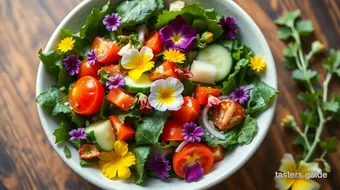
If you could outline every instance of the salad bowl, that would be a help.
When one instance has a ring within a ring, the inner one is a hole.
[[[133,183],[133,179],[127,180],[111,180],[104,177],[98,168],[86,167],[81,167],[79,157],[66,158],[63,151],[64,147],[54,143],[55,139],[52,132],[59,127],[58,122],[47,113],[43,111],[42,107],[38,104],[38,111],[42,126],[50,142],[58,154],[71,169],[88,181],[97,186],[104,189],[127,189],[131,190],[144,189],[187,189],[206,189],[216,184],[229,177],[234,173],[248,161],[256,151],[264,139],[271,124],[275,109],[276,99],[274,99],[270,107],[264,112],[257,117],[258,127],[257,134],[249,145],[239,146],[226,154],[224,159],[214,165],[210,172],[199,181],[191,183],[187,183],[183,180],[175,178],[171,178],[164,180],[159,180],[155,178],[151,178],[147,180],[141,185],[137,185]],[[277,88],[277,78],[275,64],[269,47],[264,36],[258,26],[244,10],[231,0],[202,0],[194,1],[188,0],[187,3],[199,2],[202,7],[207,8],[213,8],[218,14],[230,16],[234,17],[240,29],[239,33],[241,42],[252,48],[256,55],[262,56],[267,63],[266,72],[261,75],[261,79],[273,88]],[[84,0],[69,13],[58,26],[44,49],[45,54],[46,53],[56,48],[60,38],[60,31],[64,28],[74,31],[78,31],[85,22],[86,18],[90,13],[93,8],[101,8],[108,0]],[[44,66],[41,62],[40,64],[37,76],[36,92],[37,96],[41,93],[57,82],[44,70]],[[71,149],[72,156],[78,154],[77,150]],[[116,5],[119,1],[113,0],[112,3]],[[173,1],[165,1],[168,4]]]

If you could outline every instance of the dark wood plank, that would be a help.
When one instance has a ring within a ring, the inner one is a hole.
[[[36,74],[39,62],[37,56],[39,48],[44,47],[56,26],[71,9],[82,0],[66,0],[62,1],[48,0],[1,0],[0,5],[0,18],[2,25],[0,29],[0,122],[0,151],[0,189],[95,189],[95,187],[87,182],[70,169],[57,155],[49,143],[41,127],[36,109],[35,98],[35,88]],[[295,116],[305,109],[296,97],[300,90],[298,85],[289,78],[290,74],[284,67],[282,63],[283,59],[281,51],[285,48],[285,44],[276,37],[277,26],[271,21],[288,10],[301,9],[304,18],[312,20],[315,30],[315,36],[309,40],[315,38],[326,44],[328,48],[340,48],[340,0],[312,0],[308,1],[290,0],[235,0],[241,7],[245,9],[260,27],[269,43],[274,56],[279,76],[279,87],[281,94],[278,99],[277,110],[270,130],[263,143],[253,157],[237,172],[229,178],[211,189],[274,189],[273,177],[279,166],[282,155],[286,152],[296,152],[291,143],[296,135],[280,127],[280,120],[287,112]],[[328,154],[327,158],[331,164],[333,169],[328,178],[324,180],[319,180],[324,189],[340,189],[340,183],[338,179],[340,174],[340,167],[338,163],[340,153]],[[324,135],[333,135],[340,139],[340,133],[335,123],[330,123]],[[331,90],[340,92],[339,79],[331,84]],[[320,60],[316,60],[315,69],[321,69]]]

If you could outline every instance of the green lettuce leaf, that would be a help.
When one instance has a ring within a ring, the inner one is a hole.
[[[139,147],[135,147],[131,149],[131,152],[135,155],[136,159],[136,165],[133,166],[136,172],[135,180],[134,183],[139,184],[143,183],[143,182],[146,177],[146,170],[145,166],[147,159],[150,154],[151,150],[151,147],[149,146],[143,146]]]
[[[36,99],[36,102],[42,106],[44,110],[51,114],[55,116],[62,113],[67,114],[71,114],[72,112],[68,104],[68,95],[61,91],[60,90],[57,86],[53,86],[49,88],[47,92],[44,92],[39,95]]]
[[[249,63],[249,60],[245,59],[241,59],[241,60],[237,62],[236,66],[234,68],[234,72],[231,74],[229,76],[227,80],[223,82],[223,89],[222,87],[221,92],[223,95],[227,95],[241,83],[238,82],[243,81],[244,75],[237,80],[236,80],[239,73],[243,73],[242,70],[246,69],[246,67]]]
[[[58,79],[59,75],[60,69],[62,66],[62,60],[63,56],[57,52],[55,51],[51,51],[45,54],[41,51],[43,50],[41,48],[39,51],[39,57],[42,62],[44,65],[46,71],[52,76],[57,79]]]
[[[71,158],[72,157],[70,149],[66,146],[65,146],[63,151],[66,158]]]
[[[62,142],[69,140],[70,137],[68,133],[72,130],[73,126],[71,125],[73,124],[68,121],[65,120],[61,121],[60,126],[60,127],[54,130],[53,134],[55,137],[55,142],[56,144]]]
[[[225,133],[224,134],[225,138],[224,140],[218,139],[211,135],[209,132],[205,131],[204,136],[205,141],[207,141],[208,145],[214,147],[221,145],[225,148],[226,148],[230,149],[234,147],[238,142],[237,143],[238,134],[236,129],[232,129],[232,130]]]
[[[248,114],[244,122],[244,123],[240,129],[239,129],[237,137],[237,142],[240,144],[250,144],[257,133],[257,123],[256,119],[255,119],[250,116]]]

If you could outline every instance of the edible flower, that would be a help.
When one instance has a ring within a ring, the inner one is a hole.
[[[292,190],[308,189],[312,190],[320,189],[320,183],[319,185],[316,181],[309,179],[311,178],[313,174],[320,173],[322,170],[319,168],[318,163],[313,162],[309,163],[304,162],[306,161],[301,161],[299,165],[300,166],[297,166],[294,160],[292,155],[286,153],[283,157],[281,161],[281,164],[279,170],[279,171],[283,173],[276,173],[275,181],[276,185],[274,186],[280,190],[286,190],[292,188]],[[285,173],[285,175],[291,174],[297,175],[293,177],[289,176],[288,178],[283,176]]]
[[[200,39],[200,42],[207,43],[211,43],[214,39],[214,34],[210,32],[207,31],[203,33]]]
[[[207,107],[211,107],[215,105],[216,106],[220,104],[221,102],[222,101],[218,98],[210,94],[209,93]]]
[[[84,140],[88,137],[87,136],[84,132],[84,128],[76,128],[78,129],[74,129],[69,132],[70,137],[71,136],[70,140]]]
[[[190,51],[193,47],[197,36],[197,34],[194,28],[187,24],[183,18],[181,16],[177,16],[174,20],[170,21],[167,26],[163,27],[160,31],[160,37],[164,43],[165,49],[177,49],[185,53]]]
[[[127,179],[131,174],[129,167],[136,164],[136,159],[135,155],[131,152],[128,152],[128,144],[123,141],[117,140],[114,144],[114,151],[108,152],[101,152],[101,154],[97,157],[100,159],[99,164],[102,171],[102,174],[106,177],[110,179],[114,179],[117,175],[120,179]]]
[[[171,168],[170,164],[169,166],[169,162],[162,154],[158,154],[152,157],[152,158],[148,160],[147,165],[147,169],[150,171],[155,173],[157,177],[161,179],[165,179],[165,178],[169,177],[169,171]]]
[[[145,72],[150,70],[154,67],[154,63],[152,60],[154,56],[153,52],[151,51],[153,50],[148,47],[144,46],[140,51],[140,52],[136,49],[131,49],[127,51],[126,51],[122,58],[121,63],[122,67],[126,69],[131,69],[128,73],[129,77],[134,80],[136,80]]]
[[[241,87],[235,89],[230,95],[233,101],[236,102],[240,102],[238,103],[243,104],[248,101],[250,97],[249,95],[249,91],[246,87],[242,86],[239,86]]]
[[[224,17],[221,18],[219,22],[219,23],[222,27],[224,31],[224,36],[229,39],[235,39],[237,37],[237,33],[238,27],[236,23],[235,24],[235,20],[234,18],[229,16],[229,17],[224,18]]]
[[[116,31],[121,24],[121,17],[116,13],[111,14],[113,15],[109,15],[109,14],[105,16],[103,20],[103,24],[105,25],[107,30],[111,32]]]
[[[167,111],[165,110],[175,111],[179,110],[184,102],[183,98],[181,94],[183,92],[184,88],[183,84],[177,79],[173,77],[170,77],[166,79],[161,79],[154,81],[151,85],[151,91],[150,89],[151,94],[150,94],[148,99],[151,106],[157,110],[160,111]]]
[[[252,69],[253,70],[259,72],[263,70],[264,68],[265,70],[266,65],[266,61],[260,56],[255,56],[251,58],[250,61],[250,66]]]
[[[136,96],[138,100],[138,102],[140,105],[139,111],[140,110],[145,110],[143,109],[149,110],[153,109],[152,108],[149,103],[148,101],[148,97],[144,94],[142,93],[138,93]]]
[[[186,59],[185,55],[179,51],[175,49],[169,49],[164,52],[164,59],[171,62],[176,63],[184,63],[184,62]]]
[[[75,56],[69,56],[64,59],[63,60],[63,64],[66,70],[68,71],[69,75],[73,76],[74,75],[79,73],[80,69],[81,61],[79,60],[79,56],[77,55]]]
[[[73,49],[75,41],[72,37],[67,37],[63,39],[58,45],[58,50],[59,50],[64,53]]]
[[[92,49],[87,55],[87,59],[89,64],[92,65],[94,65],[96,62],[98,58],[98,56],[96,52]]]
[[[203,167],[198,163],[196,162],[191,163],[193,164],[188,164],[185,170],[185,174],[184,177],[185,181],[189,183],[191,182],[198,181],[203,177],[204,171]]]
[[[191,123],[185,123],[184,125],[184,129],[182,129],[181,134],[184,137],[185,141],[192,142],[200,142],[202,137],[204,136],[204,132],[203,128],[199,126],[195,123],[193,122],[189,122]]]
[[[124,76],[120,75],[116,75],[114,76],[110,76],[107,81],[106,84],[106,85],[109,90],[118,88],[124,86],[126,82],[125,81]]]

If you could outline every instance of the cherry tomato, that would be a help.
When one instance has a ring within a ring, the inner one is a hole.
[[[98,37],[96,37],[92,45],[92,49],[94,49],[95,53],[97,53],[98,56],[97,61],[104,64],[108,64],[117,62],[121,57],[117,54],[120,50],[121,49],[120,46],[109,40],[104,38]]]
[[[91,76],[97,79],[99,79],[98,71],[102,68],[101,67],[100,63],[96,62],[96,63],[92,65],[93,64],[89,64],[87,60],[83,60],[80,66],[80,70],[78,75],[78,79],[85,76]]]
[[[89,159],[94,158],[98,156],[99,156],[100,152],[96,147],[95,145],[91,144],[83,144],[78,151],[78,153],[81,159]]]
[[[104,66],[105,71],[110,72],[110,76],[118,75],[118,74],[122,75],[126,75],[128,71],[129,70],[127,70],[123,68],[119,65],[115,65],[114,64],[110,65]]]
[[[135,97],[132,96],[123,91],[121,88],[115,88],[111,90],[110,91],[106,98],[107,98],[108,101],[113,104],[125,111],[128,111],[130,108],[135,102]]]
[[[180,78],[178,74],[175,72],[175,68],[176,68],[174,63],[167,61],[165,61],[162,65],[158,66],[155,70],[151,72],[150,77],[149,75],[150,80],[154,81],[160,79],[165,79],[169,77],[173,77],[178,79]]]
[[[214,156],[214,162],[218,162],[224,159],[224,149],[222,145],[219,145],[215,147],[210,147],[209,145],[209,148],[213,154]]]
[[[196,121],[200,114],[200,106],[197,100],[189,96],[185,96],[184,98],[183,96],[184,102],[181,108],[177,111],[171,111],[171,114],[174,120],[178,121],[182,123],[192,122]]]
[[[173,167],[176,174],[182,177],[184,177],[186,168],[189,164],[193,164],[191,163],[195,162],[199,164],[203,167],[205,175],[210,170],[212,166],[214,161],[214,157],[213,154],[207,146],[203,144],[197,143],[190,143],[186,145],[180,150],[181,151],[175,153],[173,157]]]
[[[90,115],[94,114],[100,110],[104,96],[104,89],[100,82],[96,79],[90,76],[84,76],[76,81],[76,82],[73,86],[69,94],[69,103],[74,112],[75,112],[81,115]]]
[[[221,92],[221,90],[219,89],[208,87],[204,87],[200,86],[196,88],[195,94],[195,98],[198,100],[199,104],[204,105],[208,103],[208,95],[211,94],[216,97],[220,96]]]
[[[115,116],[116,115],[112,115],[108,117],[110,121],[117,139],[123,141],[128,140],[134,137],[135,133],[135,131],[132,127],[130,123],[127,121],[126,120],[123,124],[120,120],[119,117]]]
[[[166,123],[165,123],[162,134],[162,140],[163,142],[172,141],[183,141],[184,139],[184,138],[181,134],[181,132],[183,128],[183,124],[180,123],[174,120],[169,119]]]
[[[214,125],[218,127],[221,131],[226,131],[236,125],[241,123],[245,117],[246,113],[244,108],[237,102],[235,102],[229,99],[225,99],[227,100],[222,100],[221,104],[219,106],[215,106],[214,108],[213,115],[213,119]]]
[[[146,46],[152,49],[152,50],[154,54],[155,55],[156,55],[162,52],[163,47],[162,40],[160,38],[158,31],[153,31],[148,37],[148,38],[144,44]]]

